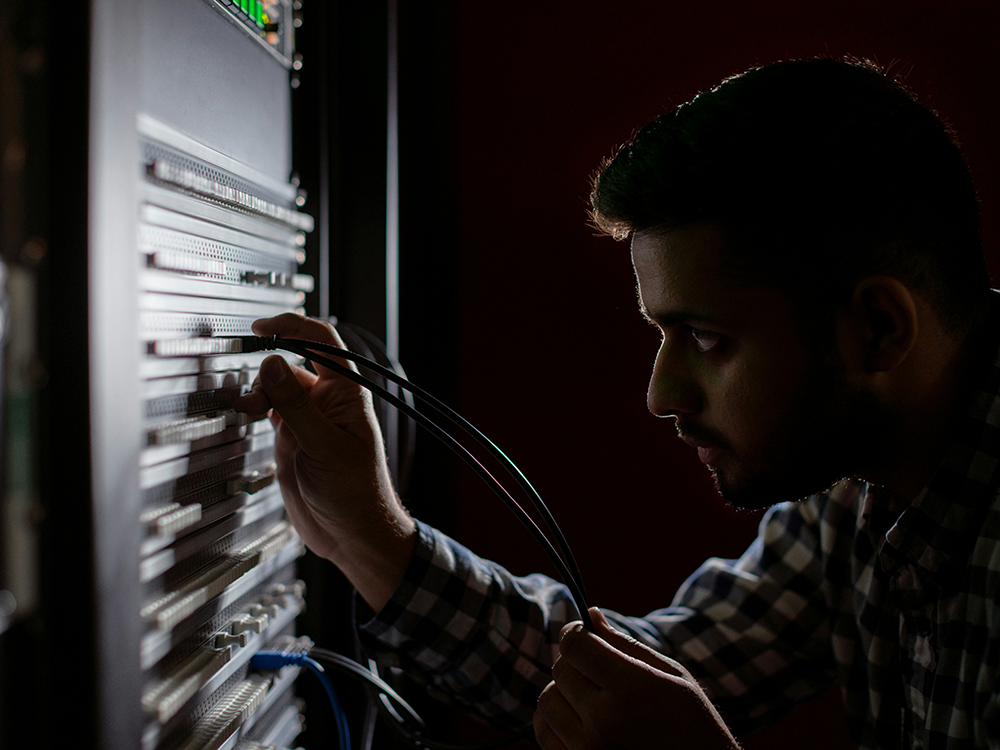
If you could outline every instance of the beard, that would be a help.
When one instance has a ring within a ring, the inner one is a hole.
[[[787,402],[769,435],[762,435],[759,442],[734,451],[727,446],[727,459],[721,467],[710,467],[718,490],[728,503],[741,510],[757,510],[782,502],[799,500],[827,490],[842,479],[856,475],[873,462],[893,420],[891,409],[873,394],[848,383],[838,356],[835,362],[827,358],[806,377],[798,390]]]

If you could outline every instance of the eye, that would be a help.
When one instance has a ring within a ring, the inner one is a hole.
[[[718,333],[691,327],[691,334],[697,348],[701,352],[706,352],[712,349],[718,344],[721,337]]]

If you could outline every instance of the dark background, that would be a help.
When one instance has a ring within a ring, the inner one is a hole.
[[[986,2],[795,2],[562,2],[403,3],[400,9],[402,361],[413,381],[442,395],[507,451],[546,498],[579,557],[592,604],[636,615],[668,604],[678,585],[708,556],[737,557],[753,536],[760,515],[734,512],[722,503],[694,452],[676,440],[672,421],[655,420],[646,410],[645,389],[659,337],[638,315],[627,245],[595,236],[586,219],[588,181],[601,160],[650,118],[734,73],[776,60],[820,55],[868,57],[891,69],[952,123],[964,145],[983,204],[984,240],[996,278],[998,184],[996,143],[999,5]],[[413,482],[407,490],[414,515],[439,524],[466,545],[520,573],[552,569],[528,536],[477,479],[424,439],[419,443]],[[748,741],[747,748],[849,748],[838,693],[831,694]]]

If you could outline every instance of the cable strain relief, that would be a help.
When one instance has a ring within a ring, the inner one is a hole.
[[[272,351],[276,349],[276,342],[277,336],[240,336],[241,346],[241,352],[246,353],[265,351]]]

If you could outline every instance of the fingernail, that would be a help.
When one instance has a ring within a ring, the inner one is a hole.
[[[261,376],[266,380],[273,385],[278,385],[286,378],[286,365],[281,357],[273,357],[266,361],[261,368]]]

